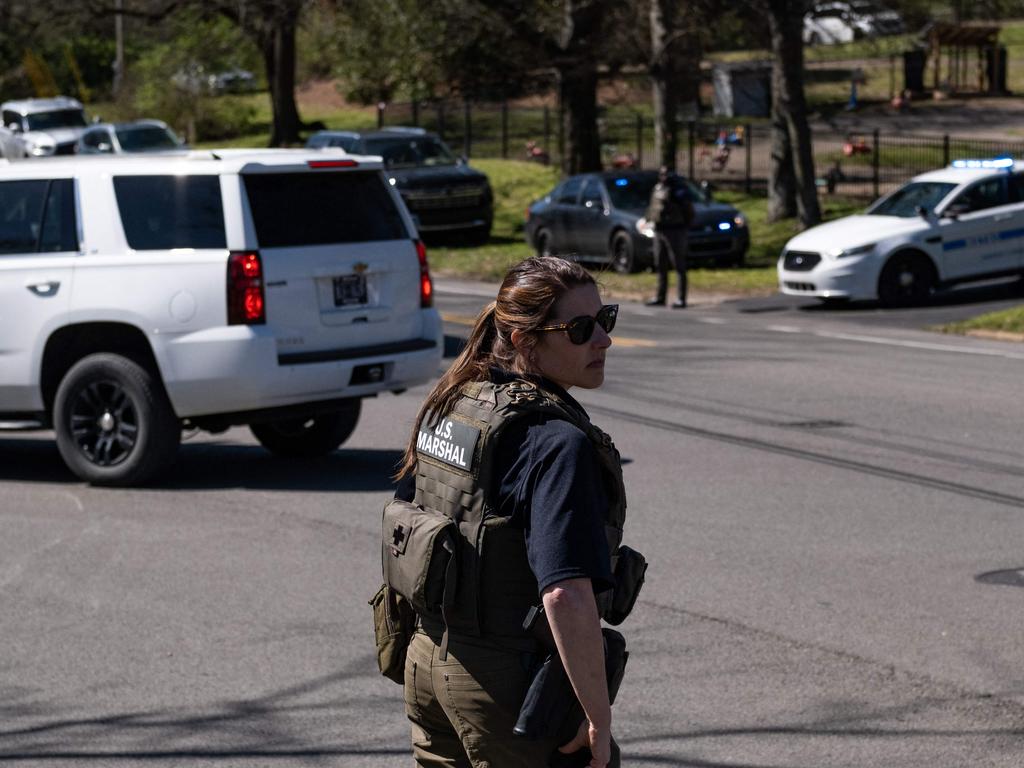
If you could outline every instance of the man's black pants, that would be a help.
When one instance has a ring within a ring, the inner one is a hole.
[[[678,275],[678,301],[685,303],[687,294],[687,231],[685,227],[657,228],[654,243],[654,255],[658,273],[657,292],[656,296],[658,300],[664,302],[667,296],[668,288],[668,275],[670,266],[674,268]]]

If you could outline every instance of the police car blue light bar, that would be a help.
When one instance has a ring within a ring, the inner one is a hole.
[[[961,169],[1011,169],[1014,165],[1014,158],[1007,156],[987,159],[961,159],[955,160],[951,163],[951,167]]]

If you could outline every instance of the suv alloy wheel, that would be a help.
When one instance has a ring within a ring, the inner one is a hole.
[[[145,369],[130,359],[114,354],[103,353],[86,356],[69,369],[58,386],[53,413],[58,449],[70,469],[83,480],[98,485],[126,486],[144,483],[169,467],[173,461],[180,439],[180,425],[161,387]]]

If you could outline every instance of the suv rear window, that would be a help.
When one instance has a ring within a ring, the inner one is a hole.
[[[113,179],[118,205],[129,247],[138,250],[162,250],[176,248],[214,249],[226,248],[225,226],[219,176],[211,175],[185,176],[166,175],[162,176],[121,176]]]
[[[323,244],[405,239],[410,236],[390,194],[378,172],[347,172],[322,171],[303,173],[273,173],[251,174],[243,176],[260,248],[308,246]]]

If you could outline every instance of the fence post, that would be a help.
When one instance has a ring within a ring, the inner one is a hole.
[[[386,106],[384,102],[377,102],[377,125],[378,129],[382,128],[384,124],[384,116],[385,106]]]
[[[419,126],[419,104],[418,100],[413,99],[411,103],[412,119],[413,126]]]
[[[543,109],[543,140],[542,149],[549,159],[550,163],[551,151],[550,141],[551,137],[550,114],[549,108],[546,104]]]
[[[464,138],[463,153],[467,159],[471,156],[472,134],[471,105],[469,101],[464,101]]]
[[[502,101],[501,110],[501,136],[502,156],[503,160],[508,158],[508,142],[509,138],[508,123],[508,101]]]
[[[746,195],[750,195],[752,191],[752,151],[753,137],[751,124],[747,123],[744,127],[745,155],[745,179],[744,186]]]
[[[873,194],[876,199],[879,197],[880,187],[880,150],[879,146],[880,130],[876,127],[873,131],[873,144],[872,167]]]
[[[695,167],[695,122],[692,120],[688,122],[688,177],[692,180],[694,179]]]
[[[944,134],[943,139],[943,166],[948,166],[950,162],[950,138],[948,134]]]
[[[558,141],[559,163],[562,175],[568,173],[568,165],[565,154],[566,143],[565,128],[565,119],[564,108],[560,102],[558,110]]]
[[[643,119],[641,114],[637,113],[636,116],[636,165],[639,169],[643,167]]]

